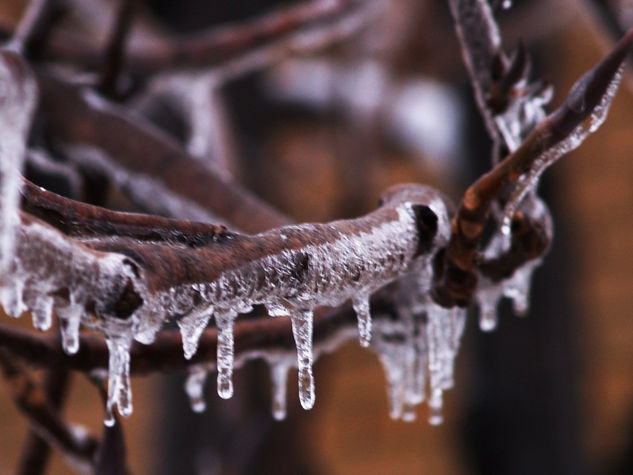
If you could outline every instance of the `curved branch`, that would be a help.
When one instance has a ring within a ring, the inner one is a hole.
[[[361,10],[366,2],[355,0],[313,0],[284,8],[256,19],[237,24],[225,25],[200,33],[178,36],[130,46],[128,68],[131,73],[138,76],[151,75],[165,70],[206,68],[223,63],[257,47],[274,42],[300,30],[312,28],[327,30],[332,24]],[[102,47],[64,33],[58,32],[47,44],[41,55],[43,59],[55,62],[67,62],[85,69],[96,70],[101,66]]]
[[[41,112],[52,141],[82,166],[93,169],[107,176],[124,189],[141,208],[156,214],[195,219],[199,221],[219,221],[214,215],[221,216],[233,226],[247,232],[256,232],[287,224],[290,220],[241,187],[226,181],[203,163],[191,156],[178,144],[164,133],[118,106],[107,102],[90,89],[72,84],[41,72],[39,78],[41,89]]]
[[[442,261],[439,266],[433,293],[435,299],[439,304],[449,307],[456,305],[465,306],[469,303],[477,282],[478,251],[493,200],[509,185],[513,185],[533,167],[546,151],[551,150],[570,136],[583,122],[597,120],[592,115],[603,99],[612,81],[633,45],[633,30],[630,31],[620,40],[611,53],[577,81],[562,106],[549,115],[546,119],[537,125],[521,145],[490,171],[482,176],[466,190],[451,224],[451,237]]]

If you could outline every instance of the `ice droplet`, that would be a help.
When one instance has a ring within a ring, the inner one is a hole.
[[[236,311],[228,310],[218,311],[215,315],[216,324],[219,330],[217,346],[217,387],[218,395],[224,399],[230,399],[233,395],[233,384],[232,379],[234,355],[233,323],[237,315]]]
[[[204,397],[204,387],[207,377],[208,371],[201,367],[196,367],[191,369],[185,383],[185,390],[189,398],[190,404],[193,411],[199,413],[204,412],[206,408],[206,403]]]
[[[289,368],[289,364],[284,362],[276,362],[271,364],[270,371],[271,371],[272,393],[272,414],[275,420],[281,421],[285,419],[287,411],[286,394],[287,396],[287,379]]]
[[[212,315],[213,309],[212,308],[201,311],[195,311],[177,321],[180,329],[182,340],[184,355],[186,359],[191,359],[197,350],[200,337],[207,325]]]
[[[313,320],[313,310],[296,310],[291,316],[292,329],[297,349],[299,397],[302,407],[307,410],[311,409],[314,405],[315,400],[314,381],[312,370],[313,355],[312,346]]]
[[[354,297],[352,301],[354,310],[356,313],[358,321],[359,339],[360,345],[364,347],[369,347],[371,340],[372,322],[370,313],[369,296],[367,295],[359,295],[361,296]]]

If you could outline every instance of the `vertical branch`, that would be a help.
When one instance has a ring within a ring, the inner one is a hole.
[[[120,0],[120,2],[115,17],[112,30],[106,46],[102,68],[99,88],[102,93],[107,96],[112,96],[116,94],[117,81],[124,64],[125,54],[125,47],[129,34],[138,0]]]

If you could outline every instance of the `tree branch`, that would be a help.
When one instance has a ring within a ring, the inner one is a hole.
[[[553,149],[572,134],[576,128],[587,121],[590,129],[592,121],[597,120],[592,115],[603,99],[612,81],[633,45],[633,30],[630,30],[618,43],[610,54],[577,81],[562,106],[556,110],[534,128],[521,146],[481,177],[467,189],[458,207],[451,226],[451,237],[437,274],[433,293],[436,301],[445,306],[465,306],[469,303],[477,282],[478,251],[493,200],[508,186],[514,184],[531,169],[547,150]]]

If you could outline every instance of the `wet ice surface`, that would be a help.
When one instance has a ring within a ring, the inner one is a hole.
[[[19,204],[19,193],[21,182],[21,172],[24,160],[27,138],[33,114],[37,100],[37,86],[35,80],[15,52],[0,48],[0,211],[0,272],[4,276],[7,272],[14,252],[16,227],[19,222],[18,212]],[[15,313],[20,310],[14,307],[11,312]]]

